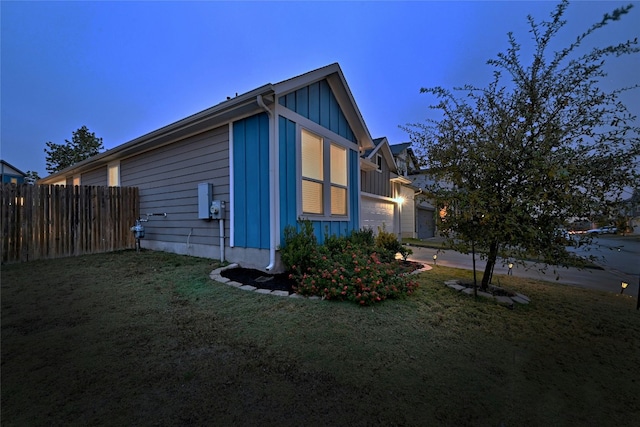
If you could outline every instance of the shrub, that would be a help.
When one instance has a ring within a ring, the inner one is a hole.
[[[381,227],[378,227],[378,234],[375,239],[375,245],[378,249],[381,255],[381,258],[386,261],[389,262],[395,259],[396,253],[400,252],[404,249],[402,245],[398,240],[395,234],[386,231],[385,226]]]
[[[395,234],[386,231],[384,225],[382,228],[378,226],[378,234],[375,239],[375,245],[381,253],[384,259],[390,261],[394,259],[396,254],[399,253],[406,262],[408,256],[413,253],[412,249],[403,246],[398,240]]]
[[[290,271],[306,272],[313,264],[314,257],[313,256],[318,246],[312,223],[308,220],[298,220],[298,228],[290,225],[285,227],[284,234],[284,244],[280,250],[281,259],[286,269]]]
[[[330,253],[337,253],[341,252],[345,250],[349,242],[347,238],[339,236],[333,235],[328,235],[328,233],[325,233],[324,245]]]
[[[360,230],[354,230],[347,239],[352,245],[357,246],[374,249],[375,243],[375,239],[373,229],[369,228],[364,228]]]

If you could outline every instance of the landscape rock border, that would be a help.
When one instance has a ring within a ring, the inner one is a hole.
[[[241,267],[235,263],[212,270],[209,276],[212,280],[247,291],[255,292],[260,294],[277,296],[281,297],[298,298],[313,300],[319,300],[323,299],[317,296],[306,297],[295,292],[291,293],[281,290],[274,290],[264,289],[230,280],[229,278],[222,276],[222,272],[226,270]],[[423,264],[423,267],[408,274],[417,274],[431,269],[431,267]]]
[[[515,303],[522,305],[528,305],[531,301],[528,296],[514,292],[510,292],[503,288],[492,286],[492,290],[506,294],[508,293],[512,295],[495,295],[491,293],[477,290],[477,296],[485,299],[493,300],[499,304],[505,306],[510,309],[514,309]],[[473,285],[466,285],[458,280],[448,280],[444,282],[446,287],[470,296],[474,295],[474,289]]]

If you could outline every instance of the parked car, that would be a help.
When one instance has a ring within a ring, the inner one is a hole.
[[[617,227],[613,226],[604,226],[604,227],[587,230],[586,233],[595,235],[602,234],[613,234],[617,233]]]

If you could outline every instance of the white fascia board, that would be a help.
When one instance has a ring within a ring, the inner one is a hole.
[[[273,85],[273,89],[277,97],[278,97],[319,81],[336,72],[341,72],[337,62],[329,65],[306,73],[283,81]]]

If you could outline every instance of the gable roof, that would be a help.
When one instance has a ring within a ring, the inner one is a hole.
[[[390,149],[390,146],[386,137],[383,137],[372,140],[375,145],[372,149],[366,150],[362,157],[368,160],[373,159],[376,154],[380,154],[386,161],[389,168],[392,172],[397,172],[397,167],[395,162],[394,157]]]
[[[23,172],[14,166],[3,160],[0,160],[0,173],[3,175],[10,173],[14,175],[19,175],[26,176],[26,173]]]
[[[399,155],[406,149],[407,154],[413,163],[415,167],[414,171],[418,171],[420,168],[420,164],[411,147],[411,142],[402,143],[398,144],[390,145],[390,148],[395,158]],[[409,172],[411,171],[406,171]]]
[[[396,155],[400,154],[402,151],[410,147],[411,143],[409,142],[405,142],[407,143],[402,143],[398,144],[390,145],[390,148],[393,154]]]
[[[261,104],[272,105],[278,97],[319,80],[326,79],[352,128],[360,145],[364,150],[373,146],[369,132],[338,64],[335,63],[274,84],[269,83],[245,93],[226,100],[206,109],[139,137],[50,175],[44,179],[51,182],[57,178],[87,171],[107,164],[111,162],[160,147],[223,125],[236,118],[262,109]]]

